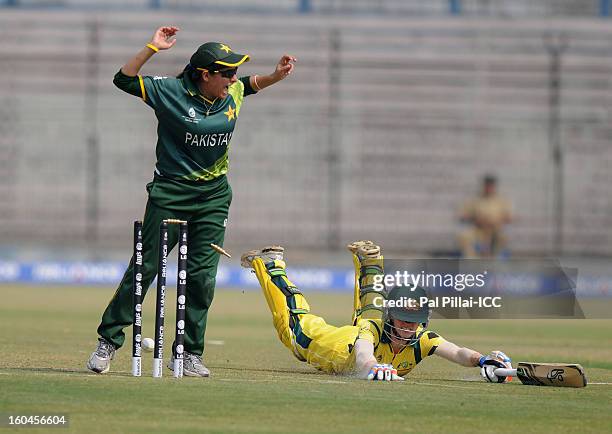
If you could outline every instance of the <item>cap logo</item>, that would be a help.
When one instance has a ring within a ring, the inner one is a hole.
[[[413,299],[414,302],[413,303],[409,303],[408,305],[404,307],[404,310],[409,311],[416,312],[420,311],[421,307],[422,307],[420,303],[418,301],[414,300]]]
[[[232,51],[230,47],[228,45],[224,44],[220,44],[220,50],[226,51],[226,53],[230,53]]]

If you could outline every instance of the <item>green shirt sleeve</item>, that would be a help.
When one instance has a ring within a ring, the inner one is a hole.
[[[142,94],[140,86],[140,81],[138,76],[133,77],[126,75],[120,70],[115,74],[113,81],[116,87],[130,94],[138,97],[142,97]]]
[[[116,73],[113,82],[118,88],[132,95],[139,97],[148,105],[154,109],[157,109],[157,106],[161,99],[162,88],[169,77],[154,77],[137,75],[136,77],[126,76],[121,70]]]

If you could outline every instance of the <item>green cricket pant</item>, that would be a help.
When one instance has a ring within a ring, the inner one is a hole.
[[[213,299],[219,254],[210,247],[210,242],[222,246],[232,195],[231,189],[225,177],[204,183],[185,183],[157,178],[147,186],[149,196],[143,221],[143,298],[157,273],[159,249],[159,228],[162,220],[170,218],[188,220],[188,248],[185,341],[185,351],[202,356],[203,352],[208,311]],[[133,295],[132,278],[134,257],[132,258],[118,288],[103,314],[97,333],[118,348],[124,344],[125,338],[124,328],[131,325],[133,321]],[[168,245],[170,250],[176,245],[178,238],[178,227],[170,224]],[[153,315],[149,321],[155,321]],[[145,315],[143,322],[148,321]]]

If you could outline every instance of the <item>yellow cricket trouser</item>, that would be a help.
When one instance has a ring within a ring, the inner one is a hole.
[[[286,275],[284,261],[274,261],[266,265],[259,257],[253,261],[253,267],[273,317],[273,323],[282,342],[299,360],[305,361],[316,368],[329,373],[344,373],[350,366],[351,351],[358,334],[358,327],[352,326],[336,327],[327,324],[323,318],[310,314],[310,308],[305,298],[295,285],[289,281]]]

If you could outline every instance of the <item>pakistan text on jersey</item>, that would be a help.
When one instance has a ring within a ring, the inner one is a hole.
[[[209,147],[218,146],[227,146],[230,141],[232,136],[232,132],[217,134],[219,133],[209,134],[200,135],[187,132],[185,134],[185,144],[192,146],[211,146]]]

